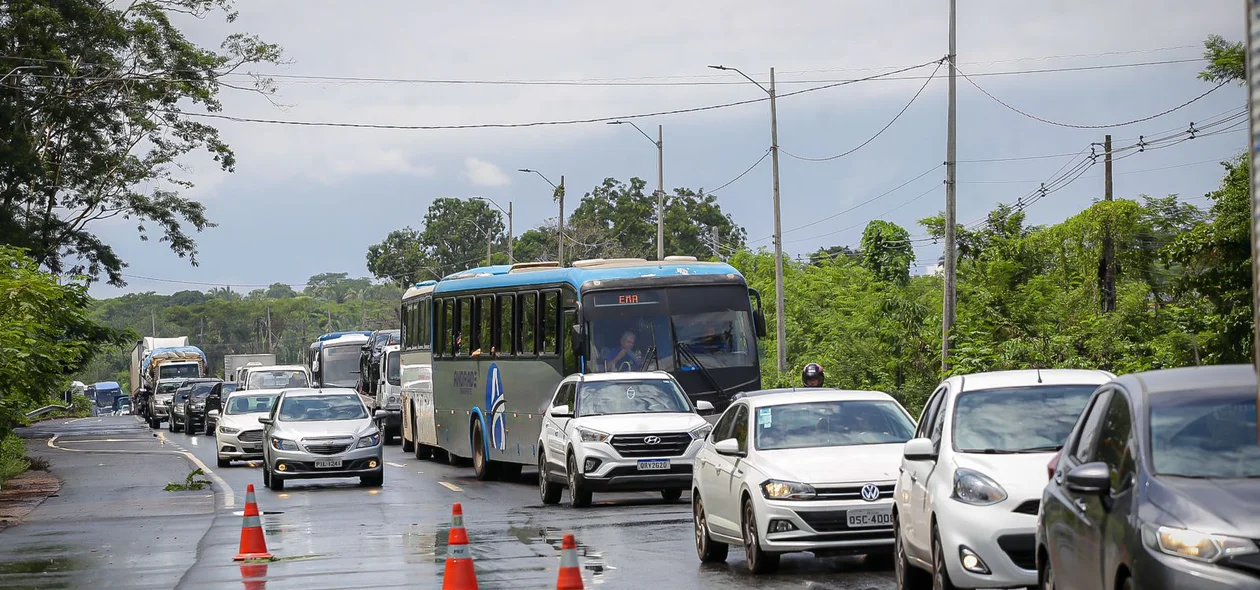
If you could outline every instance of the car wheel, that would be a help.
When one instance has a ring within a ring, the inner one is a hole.
[[[414,446],[414,455],[416,459],[421,460],[430,459],[433,455],[433,448],[415,441]]]
[[[149,418],[149,427],[152,429],[159,429],[161,425],[160,421],[155,418]]]
[[[482,431],[479,423],[474,425],[472,432],[473,462],[473,466],[476,479],[481,480],[491,480],[495,478],[494,465],[487,458],[482,435]]]
[[[225,468],[229,467],[231,463],[231,459],[219,456],[217,459],[217,466],[220,468]]]
[[[699,559],[703,563],[726,562],[730,545],[712,540],[707,528],[707,518],[700,498],[693,494],[693,518],[696,548]]]
[[[944,553],[938,529],[933,525],[933,561],[932,590],[955,590],[955,586],[949,576],[946,561],[946,557]]]
[[[271,488],[271,473],[269,468],[264,463],[262,477],[264,487]]]
[[[383,468],[381,472],[375,475],[367,476],[360,476],[360,485],[366,487],[379,487],[383,486],[384,474]]]
[[[1042,590],[1054,590],[1056,587],[1056,578],[1052,563],[1047,555],[1038,572],[1038,588]]]
[[[676,489],[661,490],[661,495],[664,501],[668,503],[672,503],[677,501],[681,498],[682,490]]]
[[[926,590],[931,587],[931,579],[926,572],[911,564],[906,553],[898,516],[894,513],[893,518],[894,544],[893,565],[898,590]]]
[[[743,540],[746,556],[747,565],[751,573],[759,575],[768,573],[772,573],[778,569],[780,558],[780,554],[765,552],[761,547],[758,535],[756,517],[753,503],[749,500],[745,500],[743,512]]]
[[[274,472],[271,472],[267,482],[264,483],[271,489],[275,491],[283,490],[285,486],[285,481],[280,475]]]
[[[544,454],[540,452],[539,456],[538,475],[538,479],[541,501],[546,505],[554,505],[560,502],[564,487],[562,485],[549,481],[549,471],[547,462]]]
[[[578,471],[578,467],[575,455],[569,454],[567,464],[567,476],[571,506],[575,508],[581,508],[589,506],[592,501],[592,493],[589,489],[585,489],[582,484],[582,476]]]

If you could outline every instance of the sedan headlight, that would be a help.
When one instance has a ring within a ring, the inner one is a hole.
[[[1252,540],[1205,533],[1186,529],[1164,526],[1145,525],[1142,530],[1144,540],[1148,546],[1170,555],[1182,557],[1197,561],[1210,563],[1233,556],[1260,553],[1260,548]]]
[[[375,432],[360,438],[357,445],[357,448],[373,447],[380,443],[380,432]]]
[[[806,500],[816,498],[816,492],[813,486],[804,483],[776,480],[769,480],[761,484],[761,488],[764,496],[768,499],[783,500]]]
[[[969,469],[961,468],[955,471],[952,498],[966,504],[981,506],[990,505],[1003,501],[1008,497],[1007,492],[995,481],[982,473]]]
[[[610,434],[595,430],[579,427],[577,431],[582,442],[602,442],[607,440],[610,436]]]
[[[291,440],[274,437],[271,437],[271,444],[273,449],[285,451],[295,451],[299,450],[296,442]]]
[[[699,427],[690,431],[690,434],[694,440],[704,440],[713,430],[713,426],[707,423]]]
[[[221,433],[230,435],[239,433],[241,429],[220,425],[219,430]],[[272,440],[277,440],[276,438]]]

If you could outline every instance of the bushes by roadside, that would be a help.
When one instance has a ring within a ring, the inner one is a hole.
[[[26,459],[24,442],[17,435],[10,433],[0,440],[0,484],[6,483],[10,479],[26,471],[30,466],[30,462]]]

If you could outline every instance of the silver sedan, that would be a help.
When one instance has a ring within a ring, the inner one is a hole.
[[[264,463],[263,484],[274,490],[283,489],[286,480],[293,479],[358,477],[362,486],[379,486],[383,484],[383,458],[381,434],[371,414],[355,391],[348,389],[297,389],[284,391],[272,407],[270,415],[258,419],[264,426]]]

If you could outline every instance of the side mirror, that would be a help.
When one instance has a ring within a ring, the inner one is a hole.
[[[220,412],[217,410],[213,410],[212,408],[207,414],[207,416],[213,418],[217,418],[220,416]]]
[[[258,422],[265,425],[272,425],[274,422],[272,418],[268,417],[259,417]]]
[[[927,438],[918,438],[909,440],[905,445],[903,453],[905,459],[911,461],[933,461],[937,459],[937,455],[932,441]]]
[[[383,419],[388,416],[388,412],[384,410],[378,409],[373,414],[374,419]]]
[[[1110,492],[1111,483],[1109,469],[1104,462],[1092,462],[1075,467],[1066,474],[1066,488],[1070,491],[1081,494],[1094,495],[1100,495]]]
[[[756,334],[759,338],[765,338],[767,333],[766,319],[762,309],[758,309],[753,313],[754,326]]]
[[[553,418],[573,418],[574,416],[571,408],[567,405],[562,405],[560,406],[556,406],[551,409],[550,413]]]
[[[585,340],[582,333],[580,324],[571,325],[572,330],[571,341],[571,349],[575,351],[576,355],[582,355],[582,351],[586,350]]]
[[[702,400],[696,402],[695,407],[698,414],[708,414],[713,412],[715,408],[714,408],[713,404],[707,401]]]
[[[729,438],[718,442],[715,445],[715,451],[720,455],[741,457],[746,456],[745,452],[739,450],[739,446],[737,440],[733,438]]]

